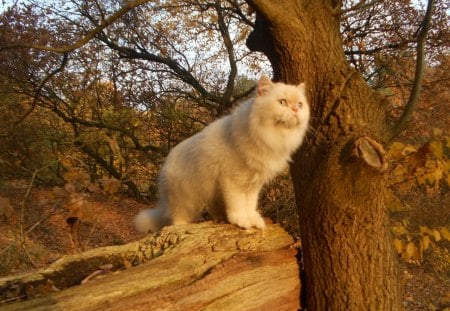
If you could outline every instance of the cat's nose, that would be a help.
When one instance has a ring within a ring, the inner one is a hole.
[[[299,111],[298,110],[298,107],[296,106],[292,106],[291,109],[295,112]]]

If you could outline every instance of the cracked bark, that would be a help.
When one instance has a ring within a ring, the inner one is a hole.
[[[0,279],[0,296],[3,301],[5,294],[13,288],[19,286],[25,295],[27,288],[43,286],[50,280],[58,287],[68,287],[57,292],[50,292],[41,297],[32,297],[28,300],[1,306],[3,310],[131,310],[232,310],[298,310],[300,293],[299,270],[296,257],[297,251],[293,245],[293,239],[279,225],[269,225],[266,231],[255,230],[242,230],[232,225],[204,222],[197,224],[167,227],[159,234],[151,235],[141,240],[126,245],[100,248],[76,255],[62,258],[46,269],[23,276],[16,276]],[[82,280],[105,264],[111,264],[116,272],[78,286]],[[121,271],[127,262],[140,265]]]

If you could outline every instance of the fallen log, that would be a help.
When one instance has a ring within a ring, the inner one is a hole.
[[[293,239],[279,225],[269,225],[266,230],[242,230],[232,225],[204,222],[202,223],[166,227],[162,231],[135,242],[124,245],[98,248],[80,254],[64,257],[45,269],[24,275],[7,277],[0,279],[0,301],[24,300],[0,305],[0,310],[273,310],[298,310],[300,292],[299,271]]]

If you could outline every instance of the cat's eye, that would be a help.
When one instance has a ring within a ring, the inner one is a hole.
[[[302,102],[298,102],[297,105],[300,109],[301,108],[303,107],[303,103]]]
[[[281,99],[280,98],[279,103],[284,106],[288,106],[288,104],[286,100],[285,99]]]

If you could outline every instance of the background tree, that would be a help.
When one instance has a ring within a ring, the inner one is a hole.
[[[222,11],[218,1],[215,5],[184,2],[166,3],[135,1],[121,9],[117,4],[108,1],[91,6],[89,1],[79,2],[74,1],[65,5],[50,7],[31,2],[23,7],[13,6],[3,14],[5,55],[12,56],[22,51],[30,54],[29,50],[8,49],[14,47],[36,46],[38,52],[53,60],[47,62],[47,68],[33,58],[21,58],[17,61],[33,70],[37,74],[23,78],[25,83],[20,83],[21,93],[31,97],[33,104],[27,107],[30,113],[37,105],[49,110],[69,125],[68,129],[73,135],[72,139],[78,148],[101,167],[103,172],[123,181],[135,196],[145,191],[144,177],[155,174],[155,168],[169,149],[183,138],[199,129],[217,116],[225,112],[237,101],[249,95],[253,89],[254,83],[239,83],[246,79],[238,76],[237,64],[246,63],[247,72],[249,66],[259,67],[256,62],[260,57],[249,57],[248,52],[235,49],[234,44],[244,44],[246,29],[237,26],[243,22],[232,16],[230,9]],[[137,169],[131,171],[119,167],[120,161],[111,161],[111,157],[118,157],[108,150],[112,141],[105,137],[114,137],[122,157],[145,169],[146,174],[136,175]],[[189,50],[193,41],[201,52],[196,55]],[[5,72],[15,72],[10,64],[4,62]],[[214,42],[220,42],[222,37],[228,48],[223,49]],[[179,13],[188,8],[190,13],[180,19]],[[46,40],[34,29],[42,29]],[[105,19],[112,21],[107,29],[104,24]],[[107,85],[109,90],[102,90],[98,86]],[[26,113],[17,119],[25,119]],[[216,18],[218,10],[223,13]],[[234,33],[230,35],[229,29],[233,29]]]

